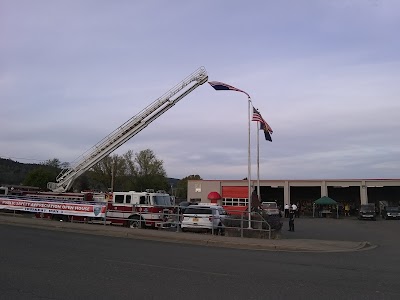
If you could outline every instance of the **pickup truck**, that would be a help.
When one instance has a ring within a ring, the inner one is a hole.
[[[382,209],[381,214],[382,218],[386,219],[386,220],[391,218],[394,219],[400,219],[400,207],[398,206],[386,206]]]
[[[375,205],[373,204],[364,204],[366,205],[361,205],[358,216],[359,221],[360,220],[365,219],[374,220],[374,221],[376,220],[376,216]]]
[[[279,215],[280,217],[280,211],[276,202],[262,202],[261,206],[262,206],[263,211],[264,211],[269,215]]]

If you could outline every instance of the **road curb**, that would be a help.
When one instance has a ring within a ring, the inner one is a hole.
[[[213,236],[191,233],[174,232],[146,229],[133,229],[115,226],[107,226],[95,224],[90,224],[61,222],[23,217],[14,217],[14,215],[0,215],[0,224],[29,227],[48,230],[70,232],[105,236],[167,242],[215,247],[252,250],[291,252],[349,252],[370,250],[376,247],[367,241],[358,242],[354,241],[340,241],[318,240],[294,239],[284,239],[274,240],[236,237]]]

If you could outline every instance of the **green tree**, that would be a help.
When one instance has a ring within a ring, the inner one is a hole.
[[[33,186],[39,187],[39,188],[44,190],[47,189],[47,183],[50,182],[54,181],[57,175],[58,174],[57,169],[44,166],[41,166],[29,172],[26,177],[23,183],[24,185]]]
[[[74,192],[78,192],[90,190],[102,190],[97,187],[93,186],[93,185],[90,181],[88,173],[84,173],[75,180],[72,185],[72,189]]]
[[[112,187],[114,191],[121,191],[132,190],[143,191],[149,188],[157,190],[168,190],[168,182],[166,178],[166,173],[163,166],[163,161],[158,159],[151,149],[147,149],[134,154],[132,150],[128,151],[121,156],[116,154],[112,156],[108,156],[91,168],[89,174],[93,182],[98,182],[101,187],[100,189],[106,189]]]
[[[26,176],[23,182],[24,185],[36,186],[43,190],[47,190],[47,182],[54,182],[57,176],[61,170],[61,167],[66,163],[61,163],[58,158],[54,158],[48,160],[44,162],[36,168],[30,171]]]
[[[142,191],[148,188],[151,188],[157,190],[168,190],[168,182],[166,178],[166,173],[163,165],[163,161],[158,159],[157,158],[152,150],[147,149],[135,154],[134,161],[134,172],[136,173],[134,177],[134,185],[136,190],[140,190]]]
[[[67,162],[62,162],[57,158],[52,158],[54,159],[50,159],[44,162],[43,165],[51,167],[59,170],[60,172],[61,170],[62,169],[66,169],[70,167],[70,164]]]
[[[176,194],[177,198],[187,198],[187,190],[188,180],[201,180],[203,179],[199,176],[201,175],[189,175],[189,176],[182,178],[177,184],[177,190]]]
[[[52,158],[54,159],[50,159],[44,162],[43,165],[44,165],[55,168],[56,169],[60,169],[61,167],[61,163],[59,159],[57,158]]]
[[[91,168],[91,176],[93,180],[98,182],[99,189],[106,190],[110,188],[113,190],[120,190],[123,184],[122,183],[124,177],[126,173],[126,163],[124,157],[115,154],[111,156],[107,156],[98,163]]]

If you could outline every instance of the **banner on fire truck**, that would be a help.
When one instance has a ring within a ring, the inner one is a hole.
[[[103,203],[68,203],[45,201],[41,201],[29,200],[0,198],[0,209],[17,210],[38,213],[45,213],[56,214],[69,215],[91,217],[98,217],[100,218],[105,217],[106,211],[106,203],[102,204]]]

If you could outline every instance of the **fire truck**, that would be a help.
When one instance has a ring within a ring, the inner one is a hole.
[[[112,201],[108,203],[107,210],[107,223],[128,226],[132,228],[144,228],[148,227],[153,228],[159,228],[170,227],[173,223],[173,209],[171,196],[164,191],[156,191],[148,189],[144,192],[137,192],[133,191],[125,192],[113,192]]]
[[[63,169],[56,178],[56,182],[49,182],[46,187],[52,192],[45,194],[26,195],[18,196],[0,192],[0,209],[21,210],[35,212],[42,217],[47,216],[61,215],[72,216],[76,218],[105,218],[113,224],[124,224],[133,227],[161,227],[166,221],[166,216],[172,204],[170,196],[164,192],[147,191],[143,192],[114,192],[111,201],[90,201],[93,197],[84,193],[73,194],[67,193],[75,179],[140,132],[199,86],[207,82],[208,76],[205,68],[201,67],[180,82],[133,117],[120,126],[70,164],[68,168]]]

